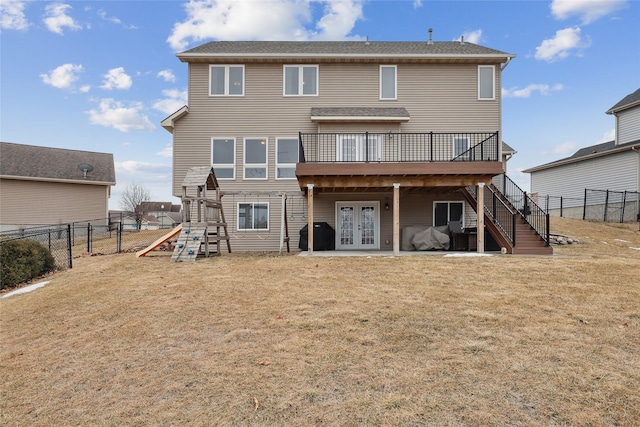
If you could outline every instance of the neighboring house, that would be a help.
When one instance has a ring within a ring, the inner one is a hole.
[[[142,202],[142,212],[144,212],[148,215],[153,215],[157,220],[159,228],[173,228],[182,222],[181,205],[176,205],[169,202],[148,202]]]
[[[98,219],[106,220],[108,216],[108,203],[111,187],[116,184],[113,154],[26,145],[0,142],[0,226],[2,230],[7,230]]]
[[[223,197],[223,204],[234,250],[277,250],[286,225],[293,247],[297,247],[301,228],[323,221],[335,230],[336,250],[398,250],[400,229],[410,226],[445,226],[451,221],[462,220],[464,228],[477,225],[477,202],[464,193],[464,187],[487,184],[504,171],[503,162],[515,151],[501,144],[501,72],[515,55],[470,43],[458,42],[210,42],[176,55],[189,65],[188,104],[161,122],[163,127],[173,134],[173,196],[181,197],[181,185],[190,167],[213,166]]]
[[[640,192],[640,88],[626,97],[605,112],[615,116],[616,140],[583,148],[566,158],[524,170],[524,173],[531,173],[531,192],[536,193],[541,203],[547,196],[554,202],[550,204],[550,213],[559,214],[559,198],[562,197],[563,216],[579,218],[583,217],[585,190],[609,190],[619,192]],[[629,220],[636,220],[636,215],[629,215]]]

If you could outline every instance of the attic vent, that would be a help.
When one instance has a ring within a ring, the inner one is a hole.
[[[88,172],[92,172],[94,169],[94,168],[91,164],[85,163],[81,163],[78,165],[78,169],[82,171],[84,174],[84,178],[87,178],[87,174]]]

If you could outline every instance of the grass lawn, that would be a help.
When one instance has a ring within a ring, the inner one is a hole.
[[[634,426],[640,421],[640,238],[637,224],[603,224],[552,218],[552,232],[580,239],[579,245],[557,246],[553,257],[496,255],[491,257],[445,258],[441,256],[389,257],[310,257],[245,254],[228,254],[191,263],[170,263],[170,252],[155,252],[142,259],[130,254],[78,257],[73,269],[51,275],[49,285],[26,294],[0,299],[0,424],[7,426],[290,426],[332,425],[455,426],[461,425]]]

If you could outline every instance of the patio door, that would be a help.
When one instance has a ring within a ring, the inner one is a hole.
[[[351,250],[379,249],[379,202],[336,202],[337,225],[336,242],[336,249]]]
[[[337,161],[350,162],[359,162],[372,161],[376,162],[381,160],[381,147],[380,138],[376,135],[350,134],[337,135]]]

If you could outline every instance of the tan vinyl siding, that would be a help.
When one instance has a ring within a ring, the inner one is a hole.
[[[2,179],[0,185],[0,222],[3,228],[10,228],[14,225],[26,227],[40,225],[57,224],[106,218],[108,214],[108,186],[62,183],[24,180]]]
[[[623,144],[639,140],[640,138],[640,106],[632,109],[627,110],[617,113],[617,123],[618,125],[617,144]]]
[[[399,126],[401,132],[424,132],[493,131],[500,130],[500,71],[496,66],[496,100],[480,102],[477,98],[477,66],[470,64],[398,64],[398,101],[379,101],[379,64],[319,64],[319,96],[285,97],[282,93],[282,64],[245,64],[245,97],[209,97],[208,92],[208,64],[189,64],[189,113],[176,122],[174,133],[174,195],[179,196],[181,182],[189,167],[210,165],[211,137],[236,136],[236,182],[223,181],[223,189],[295,189],[297,184],[278,181],[275,185],[275,137],[297,136],[299,132],[318,132],[318,125],[310,121],[310,111],[312,107],[368,106],[377,107],[405,107],[411,115],[410,121]],[[243,137],[269,137],[269,181],[242,181]],[[397,122],[388,124],[322,125],[323,131],[345,129],[371,129],[389,131],[391,127],[398,128]]]

